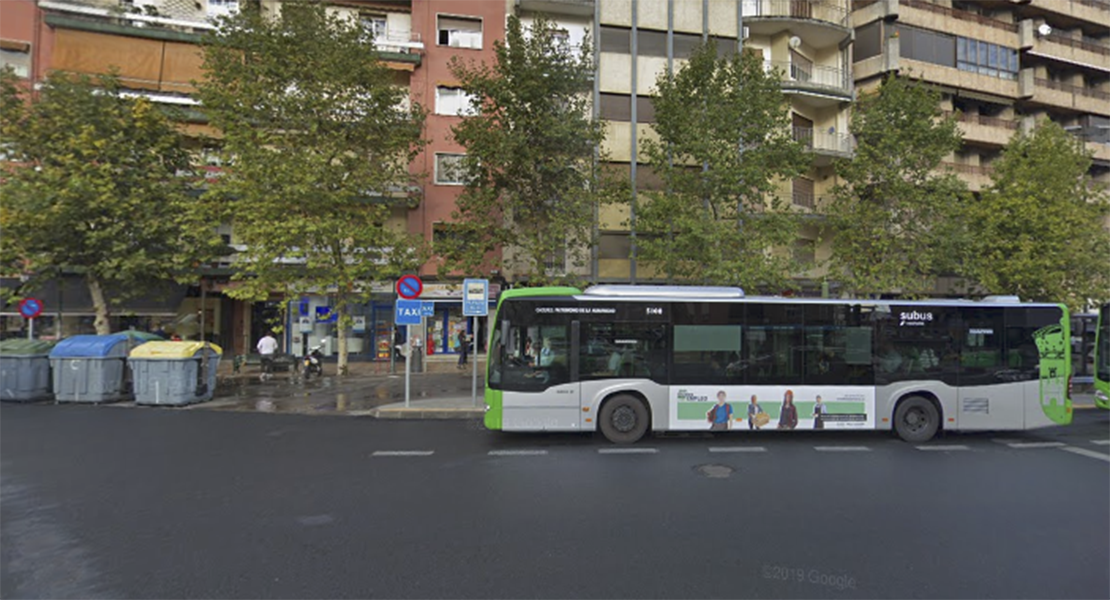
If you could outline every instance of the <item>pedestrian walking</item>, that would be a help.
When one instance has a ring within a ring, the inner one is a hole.
[[[457,337],[459,352],[459,358],[457,368],[460,369],[464,368],[468,364],[467,362],[469,347],[469,341],[465,329],[463,329],[458,332]]]
[[[256,347],[259,352],[261,360],[262,371],[261,379],[265,379],[272,373],[273,359],[278,347],[278,343],[275,337],[268,331],[259,341]]]

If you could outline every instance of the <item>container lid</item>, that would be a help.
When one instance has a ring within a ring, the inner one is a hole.
[[[130,358],[135,359],[155,359],[159,360],[182,359],[189,359],[202,355],[206,345],[213,354],[222,355],[222,349],[217,345],[210,343],[206,344],[198,341],[153,341],[145,343],[131,351]]]
[[[44,356],[49,354],[51,350],[56,344],[52,341],[39,340],[20,338],[14,338],[0,341],[0,355],[13,356],[33,356],[37,355]]]
[[[145,342],[134,340],[125,334],[112,334],[108,335],[79,335],[64,339],[56,345],[50,353],[50,358],[82,358],[109,357],[116,346],[120,344],[141,344]]]

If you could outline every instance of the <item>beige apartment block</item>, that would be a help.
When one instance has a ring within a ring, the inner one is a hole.
[[[855,33],[852,69],[856,84],[862,90],[876,85],[887,73],[897,73],[934,84],[942,93],[942,109],[956,114],[965,139],[963,147],[946,161],[943,167],[960,175],[976,193],[991,183],[992,164],[1016,131],[1031,129],[1037,122],[1050,118],[1083,140],[1095,159],[1090,173],[1097,182],[1110,182],[1110,0],[858,0],[853,2],[852,23]]]
[[[808,172],[793,181],[780,182],[779,195],[792,209],[809,216],[794,247],[773,250],[792,253],[812,264],[829,255],[827,242],[822,245],[820,209],[835,182],[832,165],[835,158],[851,156],[855,148],[848,130],[850,104],[855,94],[851,69],[852,36],[849,0],[531,0],[520,0],[517,9],[523,13],[543,12],[553,16],[589,16],[596,60],[595,105],[598,116],[607,122],[606,154],[610,170],[631,183],[634,198],[626,205],[601,207],[597,216],[598,245],[590,250],[589,266],[579,274],[594,281],[637,283],[657,281],[659,275],[636,258],[636,210],[646,191],[658,189],[659,181],[639,151],[643,140],[653,135],[654,112],[651,97],[658,76],[679,69],[695,46],[710,38],[726,51],[742,46],[761,54],[767,69],[778,69],[784,74],[783,93],[788,97],[795,136],[811,150],[812,163]],[[818,289],[821,273],[813,267],[794,276],[810,289]]]

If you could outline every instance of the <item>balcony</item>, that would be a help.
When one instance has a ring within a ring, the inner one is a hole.
[[[377,36],[374,40],[374,45],[377,50],[382,61],[391,68],[411,71],[421,64],[424,47],[420,34],[416,32],[387,30],[386,32]]]
[[[942,170],[947,170],[956,174],[968,185],[968,189],[973,192],[978,192],[988,187],[991,183],[991,176],[994,170],[991,166],[948,162],[942,162],[940,166]]]
[[[1018,32],[1018,25],[980,15],[967,11],[943,6],[924,0],[900,0],[900,4],[905,7],[924,11],[940,15],[945,18],[967,22],[979,26],[987,27],[1013,33]]]
[[[1030,54],[1075,64],[1081,64],[1105,70],[1110,54],[1110,46],[1101,40],[1085,37],[1074,37],[1056,32],[1042,34],[1037,28],[1044,25],[1036,25],[1032,19],[1021,21],[1020,34],[1020,44],[1022,48],[1029,49]]]
[[[782,83],[783,90],[788,93],[798,94],[802,100],[816,107],[823,107],[842,102],[850,101],[852,96],[850,76],[848,72],[840,68],[816,65],[810,66],[803,66],[787,61],[765,61],[765,70],[779,69],[785,74]]]
[[[800,37],[811,47],[824,48],[840,43],[851,35],[847,0],[740,0],[744,25],[752,35],[767,36],[787,31]]]
[[[1030,9],[1041,13],[1061,15],[1099,25],[1105,27],[1107,12],[1110,12],[1110,0],[1026,0]]]
[[[854,136],[850,134],[836,133],[834,129],[824,130],[805,127],[793,127],[793,136],[795,140],[803,144],[809,151],[818,156],[815,162],[816,166],[824,166],[836,158],[849,158],[854,154],[855,146]]]
[[[946,110],[945,114],[955,116],[965,141],[979,144],[995,146],[1003,146],[1007,144],[1019,127],[1019,122],[1015,120],[964,113],[953,113]]]
[[[1025,97],[1038,104],[1069,109],[1079,112],[1094,114],[1105,114],[1107,104],[1110,100],[1110,91],[1104,91],[1090,87],[1074,85],[1039,77],[1035,77],[1033,69],[1023,69],[1019,77],[1020,91],[1021,96]]]

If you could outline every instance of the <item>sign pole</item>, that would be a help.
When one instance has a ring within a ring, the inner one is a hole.
[[[404,346],[408,349],[405,353],[405,407],[410,408],[410,397],[411,363],[412,345],[410,340]]]
[[[28,332],[28,340],[33,340],[34,325],[35,319],[33,318],[28,319],[29,323]]]
[[[478,324],[478,317],[471,317],[472,329],[476,334],[473,334],[474,340],[474,350],[472,360],[473,367],[472,386],[472,399],[475,407],[478,407],[477,394],[478,360],[478,346],[477,342]]]

